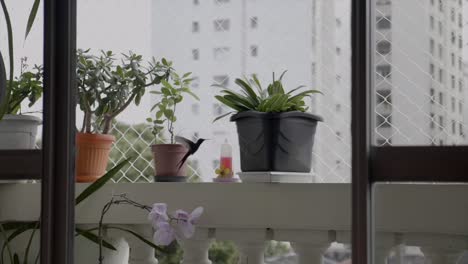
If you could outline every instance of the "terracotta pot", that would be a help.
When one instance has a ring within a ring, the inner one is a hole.
[[[111,135],[82,133],[77,133],[76,140],[77,151],[76,160],[76,176],[77,182],[93,182],[95,181],[105,174],[109,158],[109,154],[113,143],[115,141],[115,137]]]
[[[179,168],[180,164],[179,163],[183,158],[187,154],[188,150],[185,146],[178,144],[158,144],[156,145],[152,145],[152,149],[155,168],[155,176],[165,177],[178,176],[187,177],[187,162],[184,163],[180,169]]]

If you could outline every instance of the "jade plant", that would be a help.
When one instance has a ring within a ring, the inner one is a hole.
[[[236,111],[229,112],[217,117],[214,121],[218,120],[232,114],[234,112],[253,111],[273,113],[278,113],[296,111],[305,112],[309,109],[305,102],[305,98],[313,94],[322,93],[317,90],[301,90],[306,87],[302,85],[289,91],[284,88],[282,81],[286,72],[285,70],[277,80],[274,73],[272,82],[264,89],[256,75],[254,74],[250,80],[246,78],[242,79],[239,78],[234,81],[240,88],[240,92],[216,84],[212,86],[221,87],[221,95],[216,95],[215,97],[219,102]]]
[[[183,101],[185,94],[189,95],[198,100],[199,100],[198,96],[190,90],[190,85],[193,80],[190,71],[180,76],[172,67],[172,62],[163,59],[162,64],[169,69],[168,78],[161,81],[162,88],[158,91],[151,91],[152,94],[158,95],[160,100],[151,108],[151,111],[155,111],[154,118],[147,118],[147,121],[151,123],[153,127],[152,133],[156,136],[160,136],[163,131],[167,128],[167,130],[170,135],[170,143],[175,144],[175,138],[174,125],[177,120],[176,113],[178,105]]]
[[[131,52],[127,54],[122,54],[123,58],[118,60],[112,51],[102,51],[99,56],[90,54],[90,50],[79,50],[77,57],[77,79],[79,107],[84,113],[83,123],[80,132],[85,133],[92,133],[109,134],[114,119],[133,103],[139,104],[147,88],[168,79],[171,69],[164,60],[160,63],[154,59],[146,63],[143,62],[142,56]],[[119,60],[121,63],[117,64]]]

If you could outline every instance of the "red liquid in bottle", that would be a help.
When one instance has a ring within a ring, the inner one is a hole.
[[[232,173],[232,157],[221,157],[220,164],[221,162],[221,167],[225,168],[229,168],[231,171]]]

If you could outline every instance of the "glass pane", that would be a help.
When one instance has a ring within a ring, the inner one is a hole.
[[[376,46],[375,57],[374,121],[374,142],[375,146],[428,145],[463,145],[467,144],[466,129],[468,111],[465,105],[468,98],[466,83],[466,66],[468,59],[466,49],[466,1],[452,1],[436,0],[418,1],[376,0],[375,42]]]
[[[467,201],[468,185],[464,184],[426,184],[376,184],[373,189],[375,200],[374,206],[375,218],[375,264],[390,263],[394,264],[419,263],[463,264],[468,262],[467,240],[466,239],[468,227]]]
[[[2,10],[0,20],[2,27],[0,38],[0,49],[6,69],[6,75],[8,91],[5,96],[8,98],[8,103],[4,102],[0,112],[0,149],[35,149],[41,147],[42,123],[42,79],[43,49],[42,6],[38,7],[37,16],[32,25],[29,35],[25,39],[25,33],[29,16],[33,1],[8,1],[5,4],[11,23],[11,39],[7,31],[7,24]],[[9,40],[13,42],[9,46]]]
[[[34,1],[5,1],[4,5],[0,7],[0,44],[1,58],[6,66],[7,101],[0,102],[0,154],[3,150],[34,149],[41,148],[42,134],[42,84],[43,73],[42,69],[43,61],[43,9],[42,4],[37,7],[37,15],[30,29],[29,35],[25,37],[28,19]],[[39,263],[40,234],[41,190],[40,184],[32,181],[6,180],[0,180],[0,263]],[[7,22],[5,11],[9,14],[11,24]],[[29,165],[30,161],[24,158],[24,167]],[[12,36],[6,33],[11,30]]]
[[[246,215],[240,203],[231,206],[223,203],[224,198],[217,198],[213,193],[218,189],[241,188],[233,197],[234,201],[258,191],[260,196],[270,194],[275,185],[267,185],[265,193],[257,189],[241,190],[250,186],[244,183],[235,185],[211,184],[218,175],[231,180],[227,175],[241,173],[241,146],[253,153],[252,161],[273,144],[261,142],[272,129],[267,128],[246,144],[239,136],[236,123],[230,121],[228,116],[213,123],[214,118],[234,111],[214,97],[222,94],[220,86],[230,89],[233,94],[252,93],[236,83],[236,79],[245,77],[251,80],[249,85],[257,92],[256,76],[264,91],[287,70],[281,82],[286,93],[303,84],[305,89],[317,89],[324,93],[304,97],[304,107],[299,103],[279,109],[273,101],[262,107],[280,110],[300,109],[322,117],[325,121],[318,123],[313,149],[304,139],[288,138],[288,134],[282,130],[293,147],[285,152],[279,145],[277,153],[289,152],[304,160],[299,162],[292,158],[279,159],[278,163],[311,163],[310,169],[293,168],[271,176],[265,172],[273,169],[261,169],[252,181],[264,181],[269,177],[285,183],[315,183],[307,185],[293,184],[298,188],[305,186],[312,188],[338,188],[344,198],[339,201],[340,217],[331,212],[329,218],[340,218],[342,229],[349,227],[348,189],[351,178],[350,87],[350,0],[327,1],[233,0],[176,1],[156,0],[83,0],[78,2],[78,29],[77,42],[79,50],[78,75],[78,93],[83,96],[77,109],[77,128],[81,132],[77,139],[88,134],[107,132],[116,138],[111,148],[107,171],[129,157],[130,165],[123,168],[111,179],[118,184],[106,185],[103,191],[106,195],[119,194],[120,190],[130,197],[143,197],[147,186],[171,191],[147,195],[166,201],[183,198],[180,206],[191,203],[207,193],[213,195],[206,201],[199,202],[213,218],[197,233],[217,239],[209,248],[209,257],[213,263],[235,263],[249,254],[264,257],[267,263],[294,263],[300,260],[304,263],[311,263],[323,258],[325,263],[344,262],[350,259],[349,230],[328,231],[339,227],[322,225],[318,229],[320,247],[310,255],[306,243],[314,240],[315,232],[310,226],[304,227],[308,233],[294,232],[303,225],[290,220],[272,237],[268,237],[271,219],[255,224],[252,230],[241,230],[246,226],[239,223],[222,223],[215,216],[226,206],[240,222]],[[187,179],[180,179],[203,184],[163,184],[155,181],[173,181],[184,174],[157,166],[181,161],[182,157],[169,158],[167,152],[161,153],[162,145],[173,147],[173,136],[181,136],[195,142],[201,138],[206,139],[195,154],[188,158]],[[139,241],[108,229],[109,241],[119,246],[119,250],[106,255],[122,259],[154,261],[151,251],[133,250]],[[144,227],[144,214],[137,220],[124,220],[133,215],[133,210],[115,206],[105,219],[105,223],[129,227],[151,240],[153,234],[149,225]],[[98,217],[105,198],[92,196],[94,207],[77,211],[77,225],[92,229],[97,225],[87,218]],[[169,85],[182,89],[173,76],[165,77],[166,61],[171,62],[179,77],[192,79],[182,91],[192,91],[200,100],[188,93],[183,93],[183,101],[169,97],[173,91]],[[78,258],[83,262],[93,261],[98,253],[95,246],[81,237],[77,241]],[[176,263],[181,259],[187,246],[180,242],[180,246],[171,245],[169,255],[156,253],[159,263]],[[97,95],[87,92],[94,89],[103,94],[89,109],[83,107]],[[100,61],[110,65],[103,75],[95,75]],[[285,128],[293,137],[300,136],[302,129],[291,129],[290,125]],[[271,207],[259,209],[266,215],[282,198],[275,197]],[[107,128],[104,112],[117,114]],[[155,119],[160,121],[162,133],[153,133]],[[143,82],[145,92],[131,96]],[[192,195],[177,191],[180,187],[196,192]],[[247,98],[247,104],[253,104],[260,109],[253,98]],[[244,231],[249,241],[239,241]],[[174,112],[177,119],[172,126],[170,120]],[[263,200],[256,196],[251,203],[256,204]],[[131,103],[122,111],[118,110],[127,101]],[[115,100],[115,105],[98,106]],[[291,171],[303,171],[290,178]],[[159,77],[147,74],[155,70]],[[262,263],[248,258],[248,263]],[[170,84],[155,80],[161,77]],[[328,185],[322,183],[340,183],[344,185]],[[157,67],[151,66],[153,56]],[[78,252],[87,252],[87,258]],[[139,63],[129,63],[132,58]],[[279,189],[292,186],[284,184]],[[247,131],[255,131],[252,125]],[[86,112],[93,114],[90,119]],[[200,243],[190,249],[200,247]],[[293,199],[288,204],[295,204]]]

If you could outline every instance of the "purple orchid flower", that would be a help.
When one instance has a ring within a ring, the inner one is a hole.
[[[195,232],[195,225],[198,221],[204,210],[202,206],[195,209],[189,214],[183,210],[177,210],[169,217],[167,213],[167,204],[154,204],[152,210],[149,214],[149,219],[156,231],[153,238],[156,245],[168,245],[175,240],[187,239],[192,237]]]

